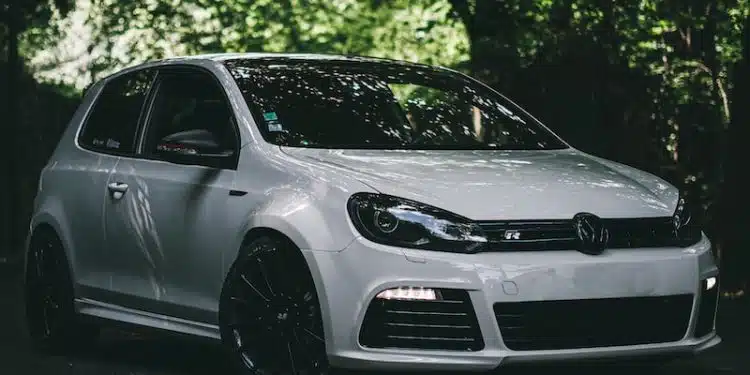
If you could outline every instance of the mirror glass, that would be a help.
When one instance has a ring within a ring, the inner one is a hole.
[[[191,156],[230,156],[232,151],[223,150],[214,134],[207,130],[203,129],[196,129],[178,132],[168,135],[162,138],[158,143],[156,147],[157,152],[164,154]]]

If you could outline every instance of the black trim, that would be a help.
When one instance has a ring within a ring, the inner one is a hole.
[[[142,122],[139,124],[137,142],[135,145],[135,152],[134,157],[141,158],[143,144],[145,140],[145,136],[147,131],[147,125],[151,118],[151,113],[161,80],[161,71],[157,69],[156,74],[149,90],[148,94],[144,103],[144,107],[142,111]]]
[[[208,324],[218,324],[218,311],[212,311],[190,306],[177,304],[172,302],[163,301],[159,301],[149,298],[127,294],[96,287],[78,284],[78,287],[85,298],[117,306],[118,307],[136,310],[140,312],[150,313],[187,320],[194,322]]]
[[[576,232],[573,220],[537,220],[515,221],[481,221],[477,222],[489,239],[489,252],[532,251],[562,251],[577,250],[581,244]],[[609,240],[606,248],[610,249],[686,247],[691,246],[698,242],[700,238],[694,241],[686,241],[677,237],[675,231],[672,217],[641,218],[601,219],[601,223],[609,231]],[[505,234],[509,231],[519,231],[519,237],[506,239]]]
[[[229,193],[230,196],[243,196],[247,194],[247,192],[246,191],[236,190],[230,190]]]

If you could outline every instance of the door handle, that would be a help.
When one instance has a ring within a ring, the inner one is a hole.
[[[109,191],[111,192],[114,199],[120,199],[128,189],[128,185],[124,183],[118,182],[112,182],[114,183],[109,183],[107,186]]]

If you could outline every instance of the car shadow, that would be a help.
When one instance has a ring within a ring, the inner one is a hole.
[[[91,345],[80,345],[62,357],[70,363],[71,367],[100,375],[118,374],[157,375],[186,375],[233,374],[227,355],[222,346],[216,342],[202,339],[160,332],[148,332],[144,330],[131,331],[107,328],[102,332],[102,336]],[[79,374],[74,370],[72,374]]]

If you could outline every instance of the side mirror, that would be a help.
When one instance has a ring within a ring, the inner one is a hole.
[[[202,129],[196,129],[171,134],[161,139],[156,146],[156,150],[157,154],[166,160],[178,163],[219,164],[234,157],[234,152],[231,150],[222,149],[217,139],[210,131]]]

